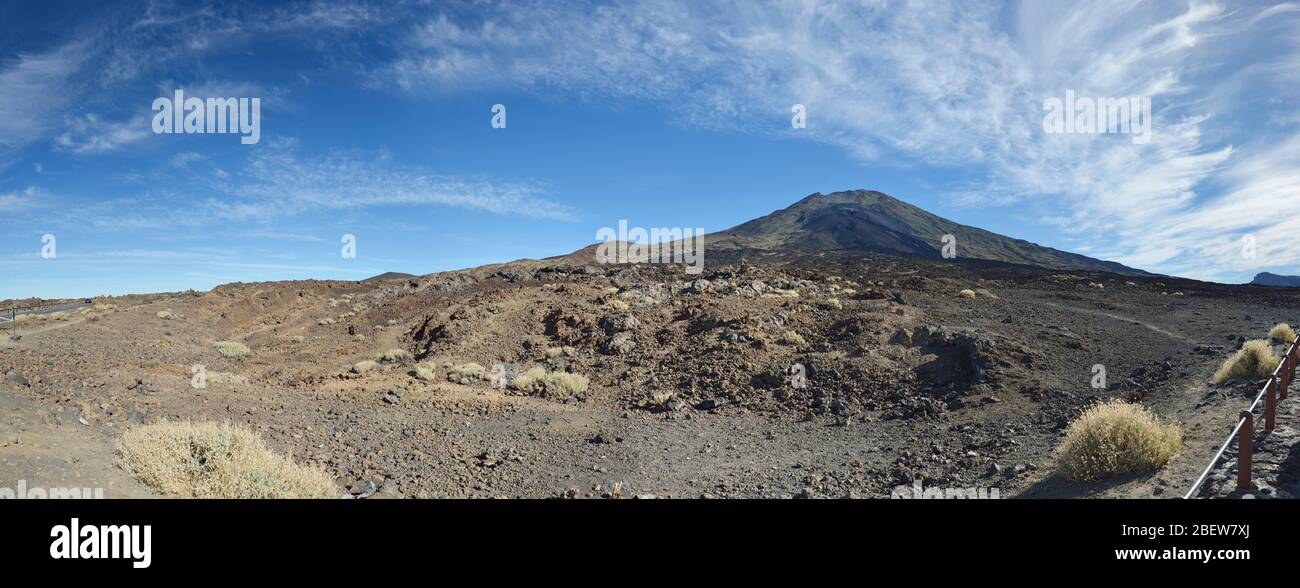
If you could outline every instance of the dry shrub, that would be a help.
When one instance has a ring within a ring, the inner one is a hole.
[[[540,366],[534,367],[515,377],[510,386],[517,390],[541,394],[548,397],[567,398],[586,393],[590,382],[587,377],[579,374],[557,371],[549,371]]]
[[[569,346],[565,346],[561,347],[551,347],[546,349],[545,356],[548,359],[554,359],[562,356],[571,357],[575,356],[577,352],[576,348]]]
[[[370,360],[364,360],[356,363],[351,367],[351,372],[358,374],[364,374],[372,370],[378,365],[377,362]]]
[[[299,465],[271,451],[254,431],[226,423],[163,422],[130,429],[123,434],[117,449],[117,458],[123,469],[157,492],[172,496],[192,498],[336,498],[339,494],[329,476],[323,470]]]
[[[394,363],[404,361],[410,357],[410,353],[402,349],[393,348],[386,351],[378,356],[377,360],[380,361]]]
[[[806,340],[798,333],[792,330],[788,330],[783,333],[781,340],[785,344],[793,346],[797,348],[802,348],[806,346]]]
[[[164,320],[170,320],[174,318],[173,312],[169,309],[167,310],[163,310],[156,313],[157,318]]]
[[[1295,341],[1296,335],[1293,329],[1287,323],[1279,323],[1272,328],[1269,332],[1269,338],[1275,341],[1286,343],[1291,343]]]
[[[958,292],[958,297],[965,298],[975,298],[976,294],[973,290],[969,289],[964,289]]]
[[[421,381],[434,381],[437,377],[435,370],[424,364],[418,364],[413,371],[414,376]]]
[[[1118,474],[1148,472],[1160,468],[1181,449],[1182,431],[1176,424],[1161,424],[1150,412],[1140,405],[1119,401],[1112,401],[1094,406],[1086,411],[1068,427],[1065,438],[1056,449],[1056,466],[1058,473],[1068,479],[1076,481],[1089,481]]]
[[[454,366],[448,370],[447,378],[449,382],[467,385],[486,379],[486,370],[482,365],[473,362]]]
[[[220,341],[213,344],[216,349],[223,357],[234,358],[246,356],[250,353],[250,349],[242,343],[229,341]]]
[[[1218,384],[1233,380],[1255,380],[1269,377],[1281,361],[1280,357],[1274,353],[1268,341],[1264,340],[1251,340],[1244,343],[1241,349],[1234,355],[1226,360],[1212,377],[1212,383]]]

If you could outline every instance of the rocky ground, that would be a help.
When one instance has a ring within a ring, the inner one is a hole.
[[[1168,278],[1041,270],[988,262],[924,260],[876,254],[823,254],[711,258],[702,275],[686,275],[678,265],[598,266],[582,256],[520,262],[428,276],[371,282],[289,282],[225,285],[208,292],[98,299],[95,306],[60,317],[23,321],[20,340],[0,342],[0,365],[19,377],[0,380],[0,444],[15,436],[25,440],[0,447],[0,480],[31,478],[36,453],[111,465],[111,440],[124,428],[161,419],[226,420],[247,424],[298,461],[318,465],[335,475],[341,493],[371,497],[887,497],[897,485],[951,488],[998,488],[1002,497],[1177,497],[1190,486],[1251,398],[1250,386],[1210,386],[1209,375],[1246,338],[1261,338],[1276,321],[1300,325],[1300,289],[1212,285]],[[1069,421],[1088,404],[1111,396],[1137,400],[1185,429],[1185,450],[1159,473],[1085,485],[1069,483],[1052,474],[1051,452]],[[589,377],[589,389],[571,397],[553,389],[518,391],[493,381],[535,366]],[[484,366],[488,379],[447,382],[446,371],[470,361]],[[240,341],[252,350],[245,358],[222,357],[215,341]],[[407,354],[366,371],[352,368],[392,348]],[[194,366],[243,378],[211,378],[203,389],[192,386]],[[97,467],[93,474],[132,494],[113,467]],[[1104,366],[1106,388],[1093,388],[1097,366]],[[417,364],[431,368],[433,378],[416,376]]]

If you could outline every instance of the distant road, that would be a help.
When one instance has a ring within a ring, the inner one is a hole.
[[[80,303],[73,303],[57,305],[35,309],[27,310],[19,309],[18,314],[29,314],[34,315],[49,314],[61,311],[74,310],[86,307],[92,305],[82,302]],[[7,313],[8,309],[4,309]]]

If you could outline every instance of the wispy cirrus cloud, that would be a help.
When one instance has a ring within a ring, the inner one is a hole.
[[[255,151],[238,181],[225,188],[234,200],[211,200],[209,205],[226,218],[261,218],[287,215],[306,210],[348,209],[386,205],[444,205],[493,213],[566,221],[576,220],[576,212],[568,206],[546,199],[542,188],[534,184],[441,174],[397,164],[384,157],[370,158],[344,153],[313,157],[299,156],[291,141]]]
[[[87,57],[85,42],[73,41],[41,53],[18,55],[15,59],[0,62],[0,149],[11,150],[19,148],[41,137],[57,124],[58,118],[74,99],[67,87],[67,79],[81,68]]]
[[[142,141],[152,134],[148,117],[139,115],[123,121],[107,121],[94,114],[88,114],[70,119],[64,132],[55,138],[55,143],[59,148],[78,153],[101,153],[116,150]]]

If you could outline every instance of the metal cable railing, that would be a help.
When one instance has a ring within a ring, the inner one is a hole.
[[[1300,361],[1300,335],[1289,346],[1284,356],[1248,409],[1242,411],[1235,426],[1199,477],[1183,497],[1189,499],[1196,495],[1235,438],[1238,442],[1237,489],[1245,491],[1254,489],[1251,480],[1255,418],[1253,413],[1263,400],[1264,406],[1264,423],[1266,432],[1275,429],[1276,411],[1278,401],[1287,398],[1290,384],[1294,378],[1297,365]]]

